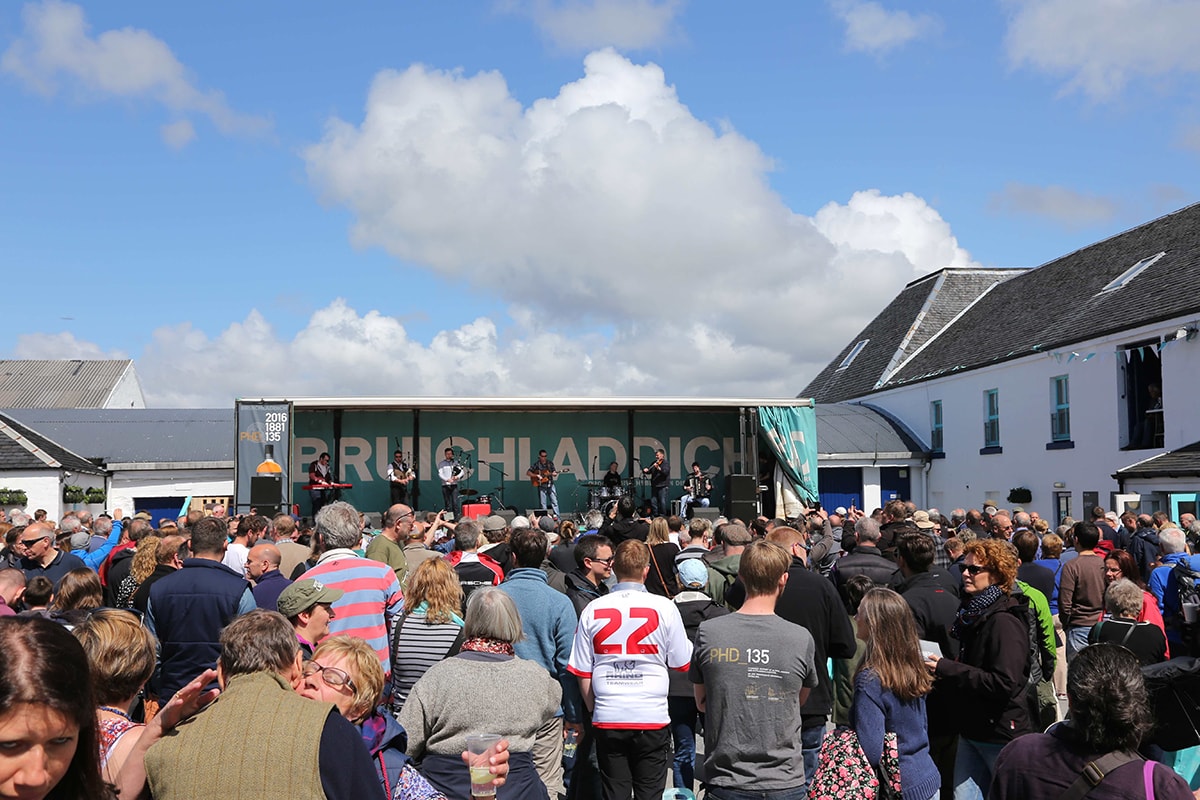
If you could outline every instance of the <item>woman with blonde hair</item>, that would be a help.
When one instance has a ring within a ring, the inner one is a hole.
[[[385,796],[391,800],[442,797],[419,773],[405,753],[407,734],[382,704],[385,676],[376,651],[363,640],[352,636],[341,635],[327,638],[319,645],[310,661],[304,662],[302,683],[298,690],[304,697],[334,704],[340,714],[359,730],[377,771]]]
[[[650,569],[645,582],[646,591],[672,599],[675,593],[672,589],[676,586],[675,557],[681,551],[678,545],[670,541],[667,519],[659,515],[651,520],[646,541],[651,557]]]
[[[101,764],[106,781],[116,783],[118,775],[146,726],[131,720],[131,710],[145,684],[154,672],[157,641],[133,614],[123,611],[105,609],[92,614],[74,628],[73,633],[83,646],[93,678],[96,702]]]
[[[393,713],[399,714],[414,684],[431,666],[458,652],[463,640],[464,621],[459,614],[463,601],[463,591],[456,574],[448,562],[440,558],[423,560],[409,576],[405,597],[405,612],[395,625],[391,646],[392,697],[390,705]]]
[[[885,732],[894,732],[897,738],[901,793],[906,800],[923,800],[939,797],[941,778],[930,754],[925,705],[925,697],[932,688],[933,680],[926,669],[912,612],[901,596],[890,589],[876,588],[866,592],[859,606],[857,616],[858,636],[867,643],[855,677],[855,688],[851,711],[853,726],[869,762],[878,770],[883,756]]]
[[[161,539],[156,536],[147,536],[138,542],[129,573],[118,585],[115,597],[115,608],[131,608],[133,597],[140,585],[153,573],[158,562],[157,557]]]

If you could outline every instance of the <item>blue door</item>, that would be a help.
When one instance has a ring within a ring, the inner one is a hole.
[[[819,467],[818,472],[819,497],[823,508],[830,511],[840,506],[848,508],[852,505],[861,509],[862,487],[862,473],[859,467]]]
[[[911,473],[910,469],[906,467],[881,467],[880,471],[881,491],[881,499],[884,504],[893,499],[906,500],[911,499],[911,483],[910,479]]]

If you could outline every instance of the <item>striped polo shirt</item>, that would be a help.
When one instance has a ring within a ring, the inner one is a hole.
[[[315,579],[326,585],[344,591],[343,597],[332,605],[335,615],[329,626],[331,635],[350,635],[364,640],[376,650],[385,672],[389,671],[388,619],[403,610],[403,600],[401,590],[395,573],[388,565],[358,556],[353,550],[336,548],[322,554],[317,565],[303,574],[302,579]]]

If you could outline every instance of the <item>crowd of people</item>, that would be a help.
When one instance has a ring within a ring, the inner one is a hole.
[[[1055,526],[1022,509],[923,510],[896,500],[870,514],[856,509],[808,510],[798,520],[646,517],[625,497],[606,514],[591,510],[576,521],[534,517],[459,519],[393,504],[375,527],[345,501],[326,502],[313,519],[195,511],[174,521],[72,512],[57,522],[15,513],[0,528],[0,797],[107,798],[446,798],[658,800],[670,782],[677,796],[733,800],[866,795],[930,798],[1191,797],[1200,783],[1200,734],[1189,720],[1200,718],[1194,683],[1200,627],[1200,524],[1190,515],[1116,515],[1099,508]],[[481,755],[469,752],[473,733],[504,737]]]

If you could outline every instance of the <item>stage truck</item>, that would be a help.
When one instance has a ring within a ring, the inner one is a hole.
[[[308,471],[324,452],[330,454],[329,475],[342,499],[364,512],[382,512],[390,503],[388,470],[397,449],[405,466],[414,471],[408,503],[418,510],[440,510],[443,504],[438,465],[449,447],[463,504],[526,512],[539,508],[537,490],[527,472],[543,448],[555,466],[558,503],[562,516],[578,515],[590,508],[605,508],[615,493],[603,487],[603,477],[614,461],[622,477],[620,494],[632,494],[641,506],[651,492],[642,470],[654,462],[656,449],[663,449],[670,469],[672,506],[684,493],[684,481],[695,461],[712,482],[711,507],[744,519],[760,514],[784,516],[817,499],[817,438],[813,402],[807,399],[679,398],[602,397],[598,398],[309,398],[237,399],[236,505],[239,511],[291,509],[302,515],[312,514]]]

